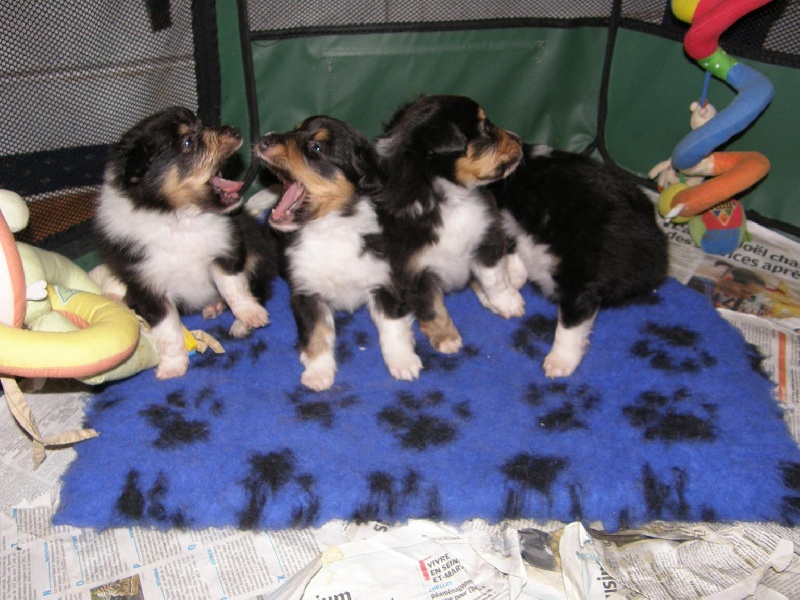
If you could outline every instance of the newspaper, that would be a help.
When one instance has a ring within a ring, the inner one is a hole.
[[[49,451],[40,468],[33,470],[30,441],[18,427],[4,402],[0,402],[0,442],[4,449],[0,469],[0,598],[87,600],[93,598],[161,599],[254,598],[261,600],[455,599],[596,600],[691,598],[785,600],[800,598],[800,529],[758,523],[710,524],[653,523],[642,529],[609,534],[598,524],[517,521],[491,524],[477,519],[457,525],[418,521],[397,524],[330,522],[319,528],[250,532],[228,529],[160,531],[136,527],[97,531],[52,526],[51,518],[58,501],[58,479],[76,455],[70,448]],[[710,257],[695,247],[684,225],[665,224],[672,262],[672,276],[706,294],[724,317],[761,351],[794,438],[800,440],[800,366],[798,351],[800,315],[800,244],[750,223],[751,239],[727,257]],[[25,392],[43,436],[53,432],[80,427],[91,388],[54,380],[43,391]]]

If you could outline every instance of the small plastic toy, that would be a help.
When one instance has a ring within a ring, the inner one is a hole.
[[[677,18],[689,22],[691,26],[684,39],[684,47],[688,55],[707,71],[700,103],[692,103],[692,130],[675,148],[670,160],[658,164],[650,172],[651,178],[657,178],[661,192],[658,211],[666,218],[678,222],[690,220],[713,208],[716,212],[702,217],[700,222],[689,228],[695,242],[708,252],[716,254],[727,254],[736,248],[747,235],[743,209],[733,196],[749,188],[766,176],[770,167],[769,161],[762,154],[755,152],[713,152],[716,148],[747,128],[771,102],[775,90],[769,80],[760,73],[728,56],[718,45],[720,35],[742,16],[766,4],[772,0],[673,0],[672,9]],[[712,75],[728,83],[738,94],[725,109],[718,113],[705,102],[709,81]]]

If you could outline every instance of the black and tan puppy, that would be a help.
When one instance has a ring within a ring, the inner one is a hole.
[[[523,315],[524,302],[518,290],[509,280],[507,264],[507,243],[498,208],[485,186],[506,176],[515,169],[521,158],[521,143],[517,136],[494,125],[476,101],[462,96],[426,96],[396,112],[375,144],[387,181],[377,199],[396,288],[405,304],[411,307],[423,331],[437,350],[447,353],[457,352],[462,347],[462,339],[443,302],[443,294],[463,288],[471,283],[482,303],[492,311],[506,318]]]
[[[94,223],[100,252],[113,277],[106,282],[105,291],[119,296],[150,324],[160,356],[155,375],[161,379],[181,376],[187,371],[188,359],[179,313],[201,310],[206,318],[217,317],[227,303],[236,318],[229,332],[236,337],[245,337],[253,328],[265,326],[269,319],[264,304],[271,292],[271,283],[277,272],[277,249],[272,231],[265,235],[258,223],[243,211],[238,211],[240,182],[225,180],[219,175],[221,167],[243,143],[240,134],[234,127],[205,127],[188,108],[174,107],[148,117],[131,128],[112,149],[98,203]]]
[[[272,208],[269,225],[287,235],[285,254],[287,275],[291,291],[291,306],[296,320],[301,351],[300,359],[305,369],[301,376],[302,383],[313,390],[327,389],[333,384],[336,372],[334,310],[353,311],[366,305],[377,328],[384,360],[392,375],[399,379],[413,379],[418,375],[421,363],[413,350],[412,317],[407,311],[386,314],[386,299],[394,296],[391,271],[373,196],[381,189],[382,179],[371,144],[358,130],[334,118],[317,116],[307,119],[291,132],[264,135],[253,151],[285,186],[281,200]]]

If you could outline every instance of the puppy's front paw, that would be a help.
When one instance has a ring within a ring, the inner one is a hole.
[[[423,367],[421,359],[413,352],[401,354],[399,354],[386,359],[386,364],[391,374],[395,379],[409,381],[417,380]]]
[[[156,375],[157,379],[162,380],[181,377],[187,372],[189,361],[188,355],[184,353],[176,356],[161,354],[158,365],[156,369]]]
[[[527,269],[521,258],[515,253],[507,256],[507,272],[511,286],[518,290],[524,286],[528,279],[528,274]]]
[[[546,376],[550,378],[567,377],[573,374],[582,359],[582,355],[570,353],[552,351],[544,358],[543,367]]]
[[[494,294],[489,300],[489,308],[495,313],[507,319],[515,317],[522,317],[525,313],[525,300],[517,289],[509,287],[500,292]]]
[[[455,335],[453,336],[444,336],[431,339],[431,343],[438,352],[445,354],[455,354],[461,350],[463,343],[462,339],[460,335]]]
[[[334,382],[337,368],[334,357],[326,354],[320,355],[310,359],[305,353],[301,353],[300,361],[306,367],[301,376],[301,383],[307,387],[315,391],[322,391],[330,388]]]
[[[246,337],[255,328],[266,326],[269,322],[269,317],[268,313],[264,307],[254,302],[250,305],[238,308],[233,314],[236,318],[229,332],[233,337],[240,338]]]

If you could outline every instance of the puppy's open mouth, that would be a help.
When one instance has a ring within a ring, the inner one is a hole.
[[[278,203],[272,210],[269,219],[271,224],[279,228],[283,227],[290,226],[294,223],[295,216],[305,199],[306,191],[304,187],[299,183],[283,179],[283,183],[284,189],[282,197]]]
[[[227,213],[237,208],[241,203],[241,198],[239,193],[244,183],[243,181],[234,181],[225,179],[220,176],[214,176],[209,181],[219,199],[223,214]]]

